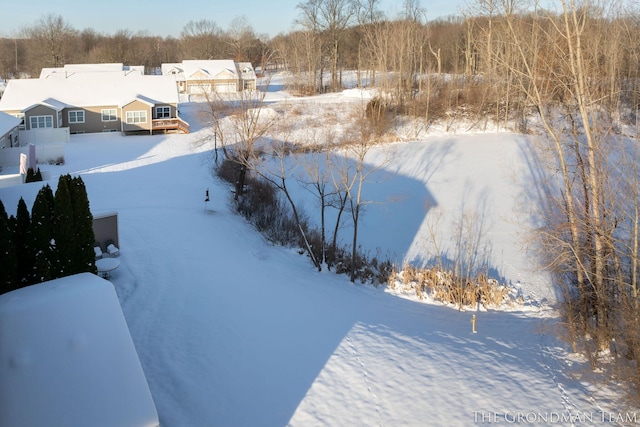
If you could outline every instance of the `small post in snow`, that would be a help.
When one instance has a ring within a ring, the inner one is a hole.
[[[473,314],[471,319],[472,327],[472,333],[477,333],[476,326],[476,316],[477,315]]]
[[[208,188],[205,192],[205,212],[207,209],[207,204],[210,200],[209,195],[209,190]]]

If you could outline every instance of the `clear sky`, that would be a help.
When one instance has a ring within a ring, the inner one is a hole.
[[[183,27],[190,21],[211,20],[224,30],[228,29],[230,22],[236,17],[244,16],[257,34],[266,34],[271,37],[281,32],[287,32],[293,29],[294,22],[300,13],[296,7],[302,0],[244,0],[238,1],[188,0],[111,0],[107,2],[80,0],[29,0],[28,2],[16,1],[5,1],[0,7],[0,37],[12,37],[22,28],[33,25],[42,17],[50,13],[61,16],[76,30],[91,28],[100,33],[109,34],[125,29],[134,32],[145,31],[152,35],[178,37]],[[420,5],[427,10],[428,19],[457,13],[464,0],[421,0]],[[395,17],[402,7],[403,0],[381,0],[380,7],[389,17]]]

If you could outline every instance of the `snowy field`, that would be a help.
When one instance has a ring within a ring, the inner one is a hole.
[[[392,254],[397,259],[420,262],[428,258],[428,225],[436,211],[449,220],[465,207],[474,206],[484,219],[493,267],[506,279],[536,303],[497,311],[464,312],[371,286],[350,283],[345,276],[316,272],[310,262],[293,250],[270,245],[228,207],[230,189],[211,175],[211,147],[194,144],[207,134],[198,124],[198,103],[184,103],[180,111],[193,126],[191,135],[122,136],[110,134],[72,135],[63,166],[40,166],[51,173],[54,190],[59,175],[66,173],[83,176],[94,215],[118,211],[121,263],[112,278],[151,389],[163,427],[250,426],[460,426],[483,425],[635,425],[640,417],[627,408],[614,384],[589,383],[588,363],[566,351],[566,346],[555,337],[557,321],[553,309],[554,294],[544,274],[537,271],[524,243],[528,218],[526,203],[527,161],[523,158],[529,139],[508,133],[434,135],[417,141],[392,143],[372,153],[370,162],[385,162],[376,182],[367,187],[368,199],[382,202],[366,208],[361,234],[363,247]],[[10,215],[22,196],[30,209],[41,182],[0,189],[0,197]],[[346,101],[339,94],[318,98],[327,103]],[[471,314],[478,315],[478,334],[471,333]],[[272,92],[272,101],[287,97],[284,93]],[[204,203],[207,188],[212,200]]]

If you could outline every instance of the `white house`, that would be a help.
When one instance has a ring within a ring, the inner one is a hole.
[[[239,62],[237,64],[244,90],[256,90],[256,83],[257,77],[254,68],[250,62]]]
[[[162,64],[161,69],[162,75],[173,76],[180,93],[197,94],[205,92],[232,93],[248,89],[254,90],[256,86],[256,76],[249,62],[237,63],[232,60],[185,60],[180,63],[170,63]]]

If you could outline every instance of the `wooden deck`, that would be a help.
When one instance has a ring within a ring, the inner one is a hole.
[[[179,118],[168,118],[164,119],[156,119],[152,120],[152,131],[179,131],[186,134],[190,133],[190,127],[188,123]]]

